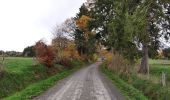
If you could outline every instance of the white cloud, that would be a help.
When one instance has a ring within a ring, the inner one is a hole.
[[[51,38],[51,34],[50,34],[55,25],[61,23],[67,18],[75,16],[75,14],[79,11],[79,7],[87,0],[0,0],[0,50],[13,50],[22,51],[26,46],[34,44],[37,41],[43,38],[44,38],[49,42]]]

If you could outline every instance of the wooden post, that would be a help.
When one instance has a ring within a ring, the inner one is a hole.
[[[33,57],[33,66],[37,65],[37,61],[36,57],[33,56],[32,59]]]
[[[0,79],[2,77],[3,73],[4,61],[5,60],[4,55],[4,51],[2,54],[2,62],[0,62]]]
[[[4,55],[4,51],[2,54],[2,64],[3,64],[5,59]]]
[[[162,86],[166,86],[166,75],[162,70],[161,78],[161,82]]]
[[[150,73],[149,65],[147,66],[148,74],[147,72],[148,76],[148,80],[150,78],[150,74],[149,71]]]

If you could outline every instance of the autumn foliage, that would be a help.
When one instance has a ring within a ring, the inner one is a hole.
[[[110,51],[104,50],[103,49],[100,53],[100,57],[101,56],[105,58],[105,62],[107,65],[108,69],[109,69],[115,73],[119,74],[120,75],[124,75],[129,76],[131,74],[130,69],[131,71],[129,62],[125,59],[124,60],[123,56],[115,52],[114,53]]]
[[[90,17],[83,15],[84,16],[80,16],[82,17],[76,21],[76,24],[81,31],[88,31],[88,26],[87,28],[88,24],[89,20],[90,22]]]
[[[58,37],[54,39],[53,38],[52,45],[53,49],[55,53],[56,61],[55,59],[56,63],[57,63],[65,66],[71,68],[72,66],[71,67],[71,62],[74,60],[82,60],[82,59],[79,55],[77,50],[76,49],[74,42],[66,38],[62,37]]]
[[[38,41],[35,46],[36,59],[40,62],[38,63],[40,63],[46,66],[46,67],[50,67],[49,68],[53,66],[54,65],[54,61],[55,57],[53,51],[51,47],[46,45],[43,41]]]
[[[77,21],[76,19],[76,24],[79,30],[83,32],[84,33],[84,37],[87,42],[90,37],[91,36],[95,35],[92,33],[94,32],[89,31],[88,26],[88,24],[91,19],[89,16],[82,15]]]

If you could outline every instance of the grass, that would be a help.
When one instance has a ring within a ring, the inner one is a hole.
[[[57,74],[57,75],[51,77],[45,80],[43,80],[41,81],[30,85],[25,89],[19,92],[18,92],[11,96],[3,99],[4,100],[29,100],[34,97],[39,95],[40,94],[44,91],[47,90],[47,89],[55,84],[56,84],[56,82],[60,80],[69,75],[76,70],[76,68],[72,70],[66,70],[62,72]]]
[[[112,72],[108,69],[107,68],[103,63],[101,70],[102,68],[102,71],[108,78],[112,80],[113,84],[115,84],[123,94],[125,96],[126,100],[149,100],[142,94],[143,93],[132,86],[128,84],[124,81],[118,76]]]
[[[169,100],[170,98],[170,61],[168,60],[158,60],[150,59],[149,61],[150,71],[149,79],[147,75],[139,74],[138,73],[136,77],[137,79],[132,83],[134,87],[140,90],[151,100]],[[167,85],[168,86],[164,87],[160,84],[161,77],[161,73],[164,72],[165,72],[167,77]]]
[[[150,65],[154,64],[159,65],[157,64],[165,65],[169,65],[170,68],[170,61],[168,60],[164,60],[160,59],[156,60],[158,59],[149,59],[149,64],[152,64]]]
[[[49,69],[42,65],[34,65],[35,62],[34,62],[32,58],[28,58],[14,57],[14,58],[9,57],[7,58],[6,58],[4,63],[4,67],[5,73],[4,71],[3,77],[0,78],[0,99],[10,96],[16,93],[17,91],[17,93],[14,97],[17,97],[16,95],[18,95],[18,97],[21,97],[27,96],[26,97],[33,96],[28,94],[35,93],[37,91],[42,92],[44,88],[46,89],[47,87],[52,85],[55,80],[63,78],[64,77],[69,73],[69,70],[65,69],[64,67],[60,65],[56,65],[52,68]],[[73,61],[73,65],[75,64],[79,65],[82,63],[75,61]],[[55,77],[48,80],[45,80],[52,76],[53,76]],[[20,94],[19,92],[21,91],[23,90],[23,92]],[[24,93],[24,89],[26,89]],[[20,95],[20,96],[17,94],[19,93]],[[25,95],[27,94],[29,95],[28,96]],[[12,100],[14,99],[10,99],[8,100]],[[54,76],[56,75],[58,75],[58,76]],[[34,87],[36,89],[33,89]],[[39,82],[41,83],[36,83]],[[31,85],[34,84],[36,85]],[[56,77],[56,79],[54,78]],[[31,88],[32,86],[33,88]],[[28,93],[27,91],[28,89]],[[64,73],[61,73],[62,72]],[[43,80],[45,81],[42,81]],[[47,85],[48,84],[50,85]]]
[[[160,79],[162,72],[166,73],[166,77],[167,83],[169,86],[170,88],[170,61],[168,60],[152,60],[148,61],[150,62],[150,73],[153,77],[157,77],[157,80],[161,80]]]
[[[140,95],[138,97],[136,90],[141,91],[139,94],[142,94],[146,96],[149,100],[170,100],[170,61],[168,60],[154,60],[150,59],[149,61],[150,69],[150,74],[148,79],[148,75],[138,74],[136,71],[136,69],[138,68],[134,67],[133,72],[134,73],[129,76],[119,75],[110,71],[106,68],[104,69],[107,71],[103,72],[109,77],[110,77],[115,85],[120,88],[121,91],[126,95],[127,99],[132,100],[142,100],[144,99],[140,97]],[[168,86],[164,87],[160,84],[161,74],[163,72],[167,73],[166,74],[167,85]],[[133,92],[131,93],[131,87],[129,90],[129,86],[136,89],[134,95],[133,93]],[[134,96],[130,95],[133,94],[133,95]],[[121,82],[122,81],[124,82]]]

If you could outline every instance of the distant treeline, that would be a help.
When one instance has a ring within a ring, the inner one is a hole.
[[[0,50],[0,56],[2,56],[9,57],[7,56],[12,57],[34,57],[35,56],[34,47],[35,46],[29,46],[25,48],[24,48],[23,52],[13,51],[6,51]]]
[[[26,47],[23,51],[22,56],[27,57],[34,57],[35,55],[35,53],[34,46],[30,46]]]
[[[21,57],[22,56],[22,52],[12,51],[6,51],[0,50],[0,56],[4,56],[7,57],[5,56],[16,57]]]
[[[0,56],[5,55],[3,56],[17,57],[34,57],[35,55],[34,46],[29,46],[25,48],[24,48],[23,52],[11,51],[6,51],[0,50]],[[159,53],[161,54],[153,52],[150,51],[149,53],[149,57],[152,58],[159,58],[170,59],[170,48],[166,48],[162,50],[163,51]],[[138,51],[141,52],[143,51]]]

